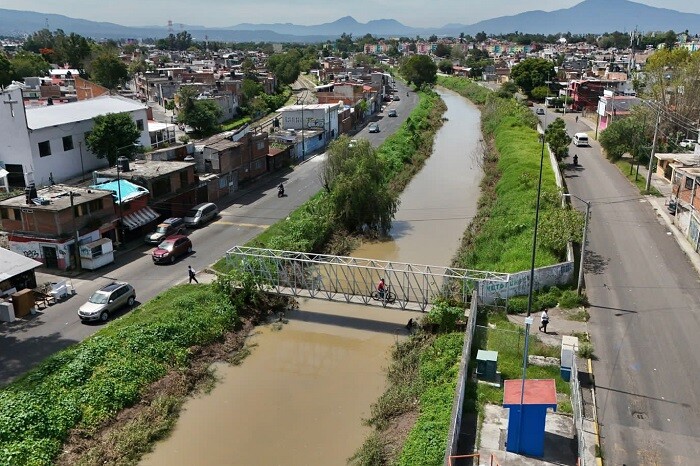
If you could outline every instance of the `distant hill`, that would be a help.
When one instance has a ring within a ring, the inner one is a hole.
[[[700,32],[700,14],[684,13],[669,9],[653,7],[627,0],[585,0],[573,7],[549,12],[541,11],[532,11],[510,16],[504,16],[469,24],[452,23],[441,27],[429,28],[416,28],[405,25],[393,19],[382,19],[361,23],[350,16],[343,17],[333,22],[315,25],[297,25],[289,23],[258,24],[244,23],[222,28],[212,28],[196,25],[183,25],[177,28],[187,30],[195,40],[204,40],[206,35],[209,40],[243,42],[320,42],[336,38],[345,32],[359,38],[368,33],[378,37],[427,37],[433,34],[440,36],[456,36],[462,33],[473,35],[482,31],[490,34],[514,32],[553,34],[561,32],[584,33],[599,33],[616,31],[662,31],[673,30],[680,32],[687,29],[692,33]],[[29,34],[46,27],[47,23],[50,30],[60,29],[96,39],[119,38],[165,38],[169,32],[165,26],[129,27],[107,22],[96,22],[59,15],[16,10],[0,9],[0,35],[18,35]]]
[[[554,34],[561,32],[584,33],[598,33],[618,31],[631,31],[635,29],[642,31],[664,31],[673,30],[677,32],[688,30],[692,33],[700,32],[700,14],[685,13],[663,8],[657,8],[626,0],[586,0],[570,8],[556,10],[551,12],[531,11],[511,16],[505,16],[482,21],[471,25],[448,25],[441,29],[443,34],[453,35],[461,33],[472,34],[482,31],[496,34],[517,31],[528,33]]]

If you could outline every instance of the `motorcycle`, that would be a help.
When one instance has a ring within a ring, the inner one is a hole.
[[[573,164],[574,166],[578,166],[578,156],[575,154],[573,157]]]
[[[278,198],[281,198],[285,196],[285,191],[283,185],[279,185],[278,188]]]

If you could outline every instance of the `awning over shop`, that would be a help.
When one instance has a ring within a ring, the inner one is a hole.
[[[123,217],[123,223],[129,230],[133,230],[143,225],[145,225],[151,222],[159,217],[159,214],[149,207],[144,207],[144,208]]]

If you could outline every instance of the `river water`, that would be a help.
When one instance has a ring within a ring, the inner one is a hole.
[[[270,326],[258,328],[250,340],[252,352],[240,366],[217,365],[220,382],[211,392],[188,401],[170,437],[156,445],[154,450],[140,464],[149,466],[210,465],[344,465],[370,432],[361,422],[370,414],[370,406],[385,390],[385,371],[393,345],[407,334],[404,327],[408,319],[420,317],[418,313],[308,299],[299,301],[299,310],[288,314],[289,323],[277,332]],[[435,265],[448,265],[459,244],[461,236],[475,213],[482,173],[479,111],[453,92],[439,91],[448,107],[445,123],[436,137],[433,155],[403,193],[391,234],[393,240],[366,244],[352,254],[357,257]]]

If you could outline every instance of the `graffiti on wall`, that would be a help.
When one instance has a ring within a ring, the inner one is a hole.
[[[500,299],[506,299],[515,296],[527,295],[529,293],[530,281],[530,271],[523,271],[517,273],[511,274],[508,282],[490,282],[482,281],[479,285],[479,295],[483,303],[487,304],[491,304]],[[538,290],[546,286],[563,285],[571,282],[574,274],[574,263],[570,261],[551,266],[535,269],[534,274],[534,289]]]

